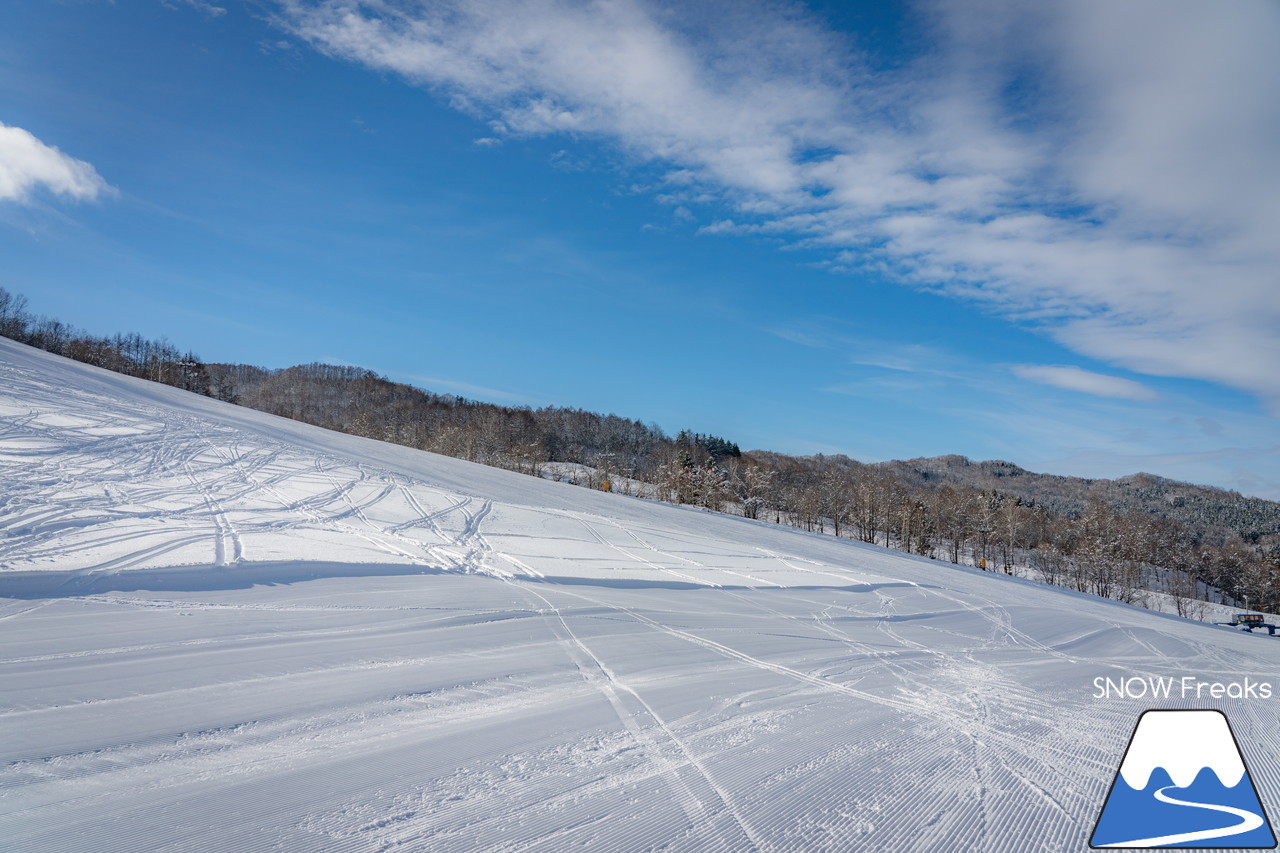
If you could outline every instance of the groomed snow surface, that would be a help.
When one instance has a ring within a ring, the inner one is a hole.
[[[1093,678],[1153,675],[1276,682],[1278,642],[825,536],[573,487],[332,433],[83,366],[0,339],[0,849],[19,851],[572,851],[1064,851],[1084,849],[1137,717],[1148,707],[1217,707],[1228,713],[1264,805],[1280,804],[1280,700],[1094,699]]]

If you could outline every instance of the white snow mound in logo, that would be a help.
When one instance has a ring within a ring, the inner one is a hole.
[[[1174,785],[1183,788],[1190,786],[1199,772],[1206,766],[1214,771],[1222,785],[1229,788],[1237,785],[1246,772],[1225,717],[1216,711],[1180,711],[1172,713],[1149,713],[1143,716],[1119,772],[1127,785],[1136,790],[1144,790],[1152,773],[1158,765],[1167,771]]]

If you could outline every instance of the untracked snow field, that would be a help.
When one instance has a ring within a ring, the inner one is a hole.
[[[1018,851],[1083,851],[1136,721],[1147,707],[1221,708],[1227,714],[1265,808],[1280,809],[1280,642],[834,538],[549,482],[322,430],[86,367],[0,339],[0,850],[33,851]],[[1273,683],[1273,698],[1095,698],[1095,677]]]

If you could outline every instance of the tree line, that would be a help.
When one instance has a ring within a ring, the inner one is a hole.
[[[242,364],[207,363],[167,342],[127,333],[99,337],[27,311],[26,299],[0,288],[0,335],[86,363],[330,429],[545,477],[559,462],[583,466],[582,484],[852,538],[923,556],[1015,574],[1134,604],[1147,604],[1152,592],[1168,595],[1181,615],[1195,615],[1206,599],[1280,611],[1280,504],[1144,475],[1112,481],[1036,475],[1005,462],[974,462],[958,456],[868,464],[841,455],[798,457],[764,451],[745,451],[723,437],[684,430],[671,438],[657,424],[565,407],[506,406],[425,391],[358,368],[314,363],[277,370]]]
[[[0,287],[0,335],[53,353],[120,373],[165,384],[208,395],[207,375],[203,365],[193,352],[180,350],[165,339],[155,340],[147,339],[136,333],[96,336],[53,318],[32,315],[27,310],[27,299]]]

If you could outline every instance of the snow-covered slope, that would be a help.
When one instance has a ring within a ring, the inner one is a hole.
[[[255,850],[431,851],[514,850],[1083,850],[1138,713],[1148,707],[1219,707],[1229,715],[1264,804],[1280,802],[1279,699],[1095,699],[1094,679],[1189,675],[1205,681],[1275,681],[1280,644],[1032,584],[770,525],[575,488],[317,429],[85,367],[0,339],[0,848],[26,851]]]

